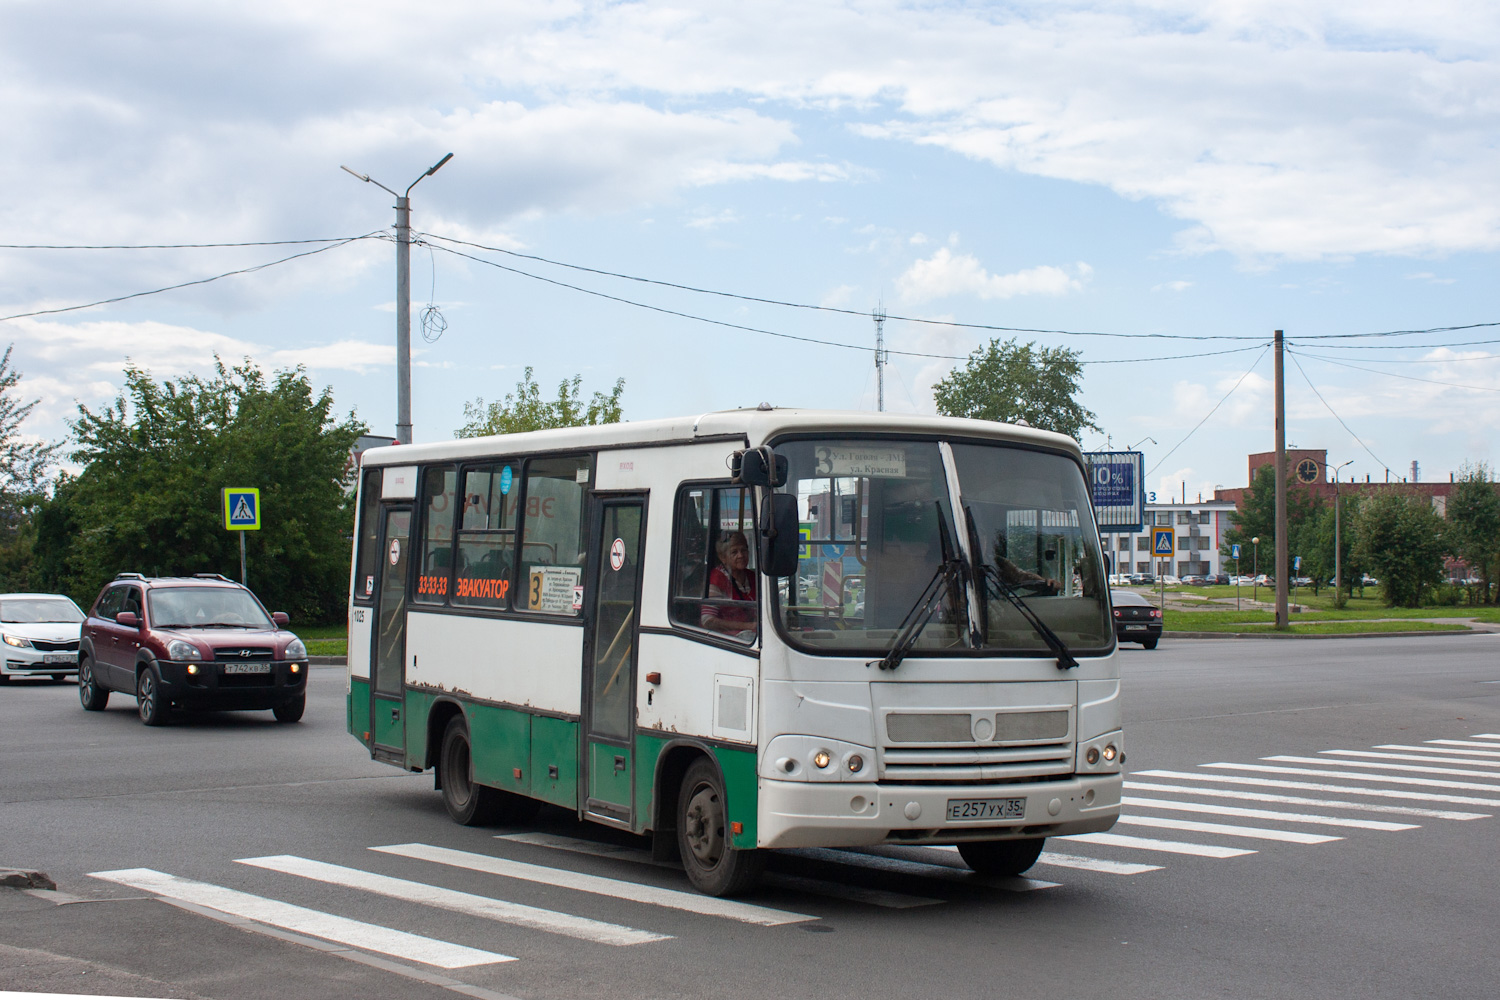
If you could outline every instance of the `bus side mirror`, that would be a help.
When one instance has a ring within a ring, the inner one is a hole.
[[[731,468],[739,482],[745,485],[774,488],[784,485],[788,475],[789,462],[785,456],[775,454],[770,448],[764,447],[747,450],[736,455],[738,469]]]
[[[800,543],[797,497],[790,494],[772,493],[761,507],[758,529],[758,561],[761,572],[770,577],[780,578],[791,577],[796,573]]]

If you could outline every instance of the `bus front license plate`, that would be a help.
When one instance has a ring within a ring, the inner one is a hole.
[[[270,672],[270,665],[263,663],[232,663],[223,665],[224,674],[261,674]]]
[[[949,799],[947,805],[947,819],[951,821],[978,820],[1024,819],[1026,798],[992,798],[990,799]]]

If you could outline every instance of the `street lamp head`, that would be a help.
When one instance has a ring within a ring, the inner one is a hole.
[[[423,179],[432,175],[451,159],[453,158],[454,154],[451,151],[411,183],[406,190],[406,196],[410,197],[410,191]]]
[[[1258,545],[1259,540],[1258,536],[1251,538],[1252,544]]]

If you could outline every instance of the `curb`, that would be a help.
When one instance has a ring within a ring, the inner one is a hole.
[[[308,663],[313,666],[337,666],[341,667],[346,666],[346,657],[338,656],[308,656]]]
[[[1461,635],[1476,635],[1495,634],[1485,630],[1467,628],[1453,630],[1396,631],[1354,633],[1286,633],[1271,631],[1249,633],[1229,632],[1201,632],[1163,631],[1161,638],[1186,639],[1258,639],[1267,638],[1281,640],[1358,639],[1373,639],[1407,637],[1445,637]]]

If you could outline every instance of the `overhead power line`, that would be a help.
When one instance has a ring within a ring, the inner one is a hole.
[[[350,240],[368,238],[363,236],[288,240],[165,244],[116,244],[112,245],[56,244],[0,244],[0,249],[88,250],[123,250],[231,248],[346,242]]]
[[[1148,476],[1158,468],[1207,421],[1239,387],[1248,376],[1253,372],[1272,345],[1266,344],[1251,366],[1236,382],[1218,403],[1180,440],[1170,449],[1146,472]]]
[[[229,277],[252,273],[294,260],[325,252],[362,239],[378,238],[378,234],[372,233],[364,236],[350,237],[316,249],[305,251],[272,261],[211,276],[179,283],[155,289],[131,293],[86,303],[26,312],[0,317],[0,322],[47,315],[52,315],[112,304],[180,289],[209,283]]]
[[[1309,357],[1326,363],[1381,376],[1469,390],[1495,392],[1500,392],[1500,387],[1486,387],[1467,385],[1405,375],[1394,372],[1387,372],[1366,368],[1341,361],[1315,355],[1303,354]]]
[[[1373,452],[1336,412],[1313,384],[1298,360],[1295,352],[1287,352],[1291,357],[1293,362],[1314,394],[1334,418],[1367,453],[1387,472],[1391,472],[1390,468],[1380,459]]]

